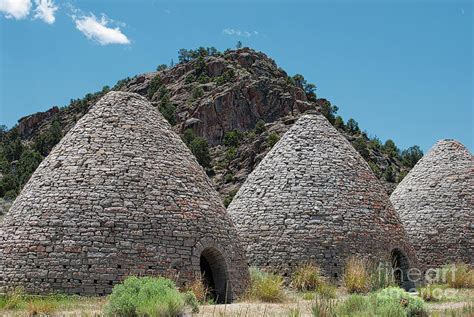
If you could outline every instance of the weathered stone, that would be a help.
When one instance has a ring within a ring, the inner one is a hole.
[[[27,292],[40,293],[51,291],[95,295],[109,293],[114,285],[128,275],[174,275],[179,285],[199,277],[202,271],[213,276],[216,292],[220,300],[231,299],[243,292],[248,276],[246,261],[235,229],[211,183],[191,153],[162,116],[145,98],[132,93],[112,92],[106,95],[75,125],[37,169],[5,217],[0,228],[0,289],[23,286]],[[211,264],[209,270],[202,266],[203,259]]]
[[[472,154],[459,142],[452,140],[443,140],[436,143],[427,155],[423,157],[397,187],[391,196],[392,203],[399,214],[402,222],[422,264],[427,268],[436,268],[445,264],[462,262],[474,265],[474,162]]]
[[[396,256],[402,256],[405,271],[409,266],[418,266],[417,259],[386,193],[368,165],[345,138],[321,115],[308,114],[301,117],[272,149],[250,175],[235,197],[228,209],[247,248],[247,254],[250,264],[278,272],[288,276],[303,262],[313,262],[317,263],[326,275],[335,279],[340,278],[345,262],[349,256],[356,254],[380,261],[390,261]]]

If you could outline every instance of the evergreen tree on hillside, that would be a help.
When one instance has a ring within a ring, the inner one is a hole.
[[[417,162],[423,157],[423,152],[420,148],[420,147],[415,145],[403,151],[401,155],[402,161],[403,164],[410,167],[414,167]]]

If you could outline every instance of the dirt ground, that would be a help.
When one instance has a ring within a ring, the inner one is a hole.
[[[251,302],[241,302],[224,305],[201,305],[199,313],[194,313],[188,312],[185,316],[208,317],[232,317],[236,316],[240,317],[287,316],[302,316],[300,317],[312,316],[312,310],[313,300],[304,300],[301,295],[291,294],[287,302],[278,304]],[[444,301],[436,303],[425,303],[430,316],[441,317],[445,316],[466,317],[474,317],[474,290],[462,290],[456,297],[449,301]],[[57,311],[50,316],[81,317],[89,317],[102,316],[102,308],[105,302],[105,298],[93,298],[78,303],[67,309]],[[30,315],[27,310],[20,310],[10,311],[0,310],[0,317],[26,317]],[[346,295],[342,294],[338,294],[338,300],[342,300]],[[472,307],[468,311],[466,307]],[[36,315],[39,316],[47,316],[45,315]]]

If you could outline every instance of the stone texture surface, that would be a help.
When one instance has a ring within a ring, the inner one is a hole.
[[[336,279],[340,278],[345,261],[351,255],[367,256],[373,260],[390,261],[392,250],[400,250],[411,267],[418,266],[417,259],[385,191],[364,160],[349,143],[321,114],[306,114],[299,119],[273,148],[250,175],[235,197],[228,209],[236,224],[247,250],[249,264],[281,273],[287,276],[302,262],[316,262],[326,275]]]
[[[128,275],[178,275],[180,284],[200,276],[200,253],[215,255],[207,260],[221,276],[214,276],[217,292],[222,291],[223,283],[228,282],[229,300],[243,291],[248,275],[244,253],[231,220],[206,175],[188,149],[157,110],[144,98],[134,93],[111,92],[104,97],[75,125],[37,169],[5,217],[0,230],[0,288],[23,286],[29,292],[55,291],[91,295],[109,293],[114,285]]]
[[[399,214],[403,224],[421,262],[428,268],[435,268],[447,263],[460,262],[474,264],[474,163],[472,154],[459,142],[452,140],[442,140],[435,144],[428,154],[424,156],[398,186],[391,196],[392,203]]]

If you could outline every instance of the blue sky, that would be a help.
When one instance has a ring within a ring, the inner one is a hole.
[[[20,117],[39,111],[44,111],[54,105],[63,106],[70,100],[101,89],[105,85],[111,86],[119,79],[155,69],[157,65],[176,60],[178,48],[195,48],[199,46],[214,46],[221,50],[231,47],[239,40],[246,46],[265,52],[290,74],[302,73],[308,81],[317,84],[317,96],[326,98],[339,107],[344,120],[354,117],[362,128],[382,139],[392,138],[402,149],[418,143],[425,151],[441,138],[457,138],[473,151],[474,122],[473,71],[473,1],[271,1],[172,1],[116,0],[112,1],[0,0],[0,123],[12,127]]]

